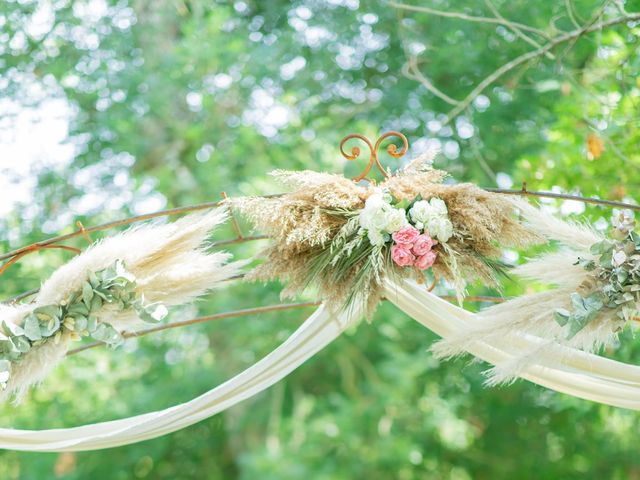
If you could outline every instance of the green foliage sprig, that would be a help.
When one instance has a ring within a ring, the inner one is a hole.
[[[607,310],[615,311],[615,315],[623,321],[628,321],[638,313],[640,305],[640,236],[633,230],[635,223],[629,214],[622,212],[614,221],[614,228],[611,239],[606,239],[593,245],[590,250],[596,259],[579,259],[577,263],[590,273],[590,279],[583,285],[585,293],[574,292],[571,296],[573,310],[558,309],[555,313],[555,319],[562,326],[568,325],[568,339],[572,338],[599,315]]]
[[[87,336],[111,346],[118,346],[123,340],[122,336],[111,324],[98,320],[98,311],[108,304],[115,305],[121,311],[133,309],[140,319],[148,323],[159,323],[168,313],[165,306],[157,303],[149,304],[145,302],[144,296],[136,292],[136,278],[126,269],[122,260],[116,260],[110,267],[97,272],[91,272],[80,291],[73,293],[65,300],[57,305],[49,305],[37,307],[25,317],[23,325],[19,326],[3,322],[0,337],[0,385],[5,388],[10,377],[11,365],[21,360],[35,347],[51,341],[59,343],[63,335],[68,334],[73,341]]]

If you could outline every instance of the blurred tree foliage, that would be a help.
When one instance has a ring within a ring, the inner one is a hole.
[[[420,7],[364,0],[326,0],[209,2],[196,0],[10,0],[0,6],[0,102],[32,109],[53,98],[63,100],[72,113],[68,142],[73,148],[72,161],[31,171],[38,184],[31,202],[18,203],[0,222],[0,252],[71,230],[76,219],[88,225],[137,213],[217,199],[223,189],[230,195],[278,191],[265,174],[273,168],[344,170],[349,176],[359,167],[337,160],[339,138],[355,131],[373,137],[389,128],[403,131],[413,142],[413,154],[437,145],[443,152],[435,163],[460,179],[504,188],[527,180],[529,188],[564,190],[630,201],[639,182],[640,23],[622,20],[640,8],[640,1],[567,0],[563,2],[433,0]],[[436,337],[386,304],[371,324],[361,324],[274,388],[218,416],[163,438],[106,451],[65,454],[0,453],[0,478],[186,478],[337,479],[500,478],[640,478],[636,428],[640,415],[571,398],[521,381],[505,388],[483,388],[482,366],[463,360],[439,363],[426,350]],[[0,407],[1,425],[25,428],[60,427],[136,414],[188,400],[230,377],[275,347],[294,330],[308,310],[228,320],[145,337],[114,352],[98,349],[71,358],[21,405]],[[279,285],[235,285],[195,305],[172,311],[172,319],[278,302]],[[2,299],[34,287],[69,255],[47,251],[24,259],[5,273],[0,284]],[[500,75],[448,121],[447,114],[485,78],[509,62],[567,33],[617,19],[621,21],[578,35]],[[545,202],[550,213],[584,214],[600,228],[605,228],[610,211],[569,202]],[[614,355],[629,362],[640,361],[640,351],[627,333]],[[259,245],[243,245],[233,249],[240,257],[255,254]],[[12,126],[13,113],[0,110],[2,128]],[[511,295],[523,287],[508,285],[504,291]],[[230,238],[230,228],[217,236]],[[474,292],[491,294],[478,285]]]

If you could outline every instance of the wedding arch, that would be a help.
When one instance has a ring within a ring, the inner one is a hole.
[[[345,151],[346,143],[361,140],[369,150],[369,161],[362,174],[353,179],[328,173],[276,171],[272,174],[289,189],[286,194],[250,198],[225,198],[221,201],[171,209],[77,230],[0,255],[0,273],[26,255],[48,248],[74,249],[63,243],[72,238],[127,225],[138,226],[95,243],[56,271],[38,290],[26,292],[0,305],[0,377],[3,398],[20,397],[35,383],[40,382],[62,358],[105,344],[116,346],[128,338],[221,318],[318,305],[314,313],[279,347],[233,378],[190,401],[166,409],[122,419],[61,429],[37,430],[0,429],[0,448],[39,451],[73,451],[105,448],[137,442],[173,432],[229,408],[276,383],[364,317],[370,318],[383,298],[443,338],[432,349],[437,356],[446,357],[467,352],[494,365],[488,373],[489,385],[521,378],[570,395],[623,408],[640,409],[640,367],[618,362],[593,353],[613,341],[620,330],[637,319],[640,296],[640,238],[629,210],[640,210],[638,205],[550,192],[492,189],[446,181],[447,174],[432,167],[430,155],[419,156],[393,174],[383,167],[377,152],[389,138],[400,138],[401,146],[390,143],[386,152],[399,159],[408,151],[408,140],[398,132],[386,132],[375,143],[360,135],[349,135],[339,147],[346,160],[357,160],[361,152],[357,146]],[[317,288],[319,303],[292,303],[249,308],[164,324],[168,306],[184,303],[231,281],[273,279],[285,281],[283,296],[294,296],[312,286]],[[575,200],[619,209],[608,236],[586,225],[563,221],[526,202],[522,197],[543,197]],[[476,298],[496,304],[474,314],[450,302],[467,298],[466,285],[475,279],[498,287],[505,275],[512,274],[549,285],[545,290],[507,299],[488,297]],[[217,248],[260,239],[270,239],[259,266],[246,273],[247,261],[235,260]],[[501,261],[503,248],[524,248],[553,242],[562,246],[511,269]],[[207,246],[209,231],[230,220],[238,236]],[[261,234],[244,236],[236,217],[238,213],[250,220]],[[189,213],[173,223],[141,223],[152,219]],[[71,342],[88,336],[95,341],[70,350]],[[454,294],[438,296],[433,288],[440,282]],[[367,178],[375,165],[384,179],[379,183]]]

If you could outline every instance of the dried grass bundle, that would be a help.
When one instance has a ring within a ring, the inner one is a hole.
[[[560,242],[562,247],[560,251],[544,254],[514,269],[513,273],[521,278],[554,286],[551,290],[526,294],[482,311],[478,316],[478,324],[462,335],[438,342],[432,349],[438,357],[450,357],[462,354],[476,341],[492,342],[529,334],[549,340],[546,345],[531,351],[523,351],[516,359],[505,364],[497,365],[488,372],[488,384],[494,384],[512,381],[530,364],[545,364],[548,354],[560,344],[588,351],[595,351],[603,346],[611,344],[623,324],[613,311],[604,311],[571,338],[567,338],[567,329],[556,321],[554,314],[560,308],[570,309],[572,292],[579,291],[589,283],[589,273],[577,263],[578,258],[589,259],[595,256],[589,251],[592,245],[602,240],[603,236],[588,226],[564,221],[548,215],[519,199],[509,199],[513,206],[519,210],[527,227],[538,232],[547,239]]]
[[[192,214],[173,223],[141,225],[96,243],[80,255],[61,267],[45,282],[32,304],[0,305],[0,321],[20,326],[28,313],[41,306],[60,304],[82,288],[89,275],[108,267],[117,260],[122,260],[128,269],[136,278],[137,292],[152,302],[161,302],[166,305],[174,305],[187,302],[216,287],[223,281],[235,275],[246,262],[229,263],[230,254],[219,252],[207,252],[206,239],[211,230],[226,220],[226,213],[222,208],[203,214]],[[11,375],[6,388],[0,398],[5,399],[13,392],[18,400],[25,394],[29,386],[43,380],[49,372],[66,354],[71,335],[63,334],[59,342],[50,341],[34,347],[22,359],[11,366]],[[98,313],[98,321],[109,323],[119,330],[130,330],[138,324],[138,318],[132,310],[120,310],[117,305],[105,305]]]
[[[455,286],[460,300],[464,296],[467,281],[478,279],[497,285],[502,247],[519,247],[542,241],[540,237],[518,221],[513,204],[501,196],[484,191],[470,184],[446,185],[442,183],[447,173],[422,166],[424,158],[411,163],[408,169],[387,179],[378,186],[362,187],[341,176],[308,171],[298,172],[274,172],[275,177],[295,191],[276,198],[244,198],[233,200],[233,205],[252,221],[257,229],[273,237],[274,241],[263,253],[264,262],[249,275],[249,279],[266,281],[279,279],[287,283],[283,296],[299,294],[312,283],[316,285],[323,301],[335,309],[357,300],[364,302],[370,315],[381,296],[381,278],[384,274],[402,277],[413,274],[410,269],[398,268],[390,259],[389,248],[377,248],[356,236],[359,226],[356,218],[369,196],[382,190],[388,191],[396,200],[410,202],[418,198],[429,199],[435,197],[446,202],[454,233],[449,242],[436,245],[438,256],[433,268],[436,274],[448,280]],[[352,261],[330,261],[338,247],[346,249]]]

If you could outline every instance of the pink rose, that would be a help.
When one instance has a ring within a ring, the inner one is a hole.
[[[396,244],[403,245],[412,245],[416,240],[419,236],[421,232],[414,227],[410,225],[402,228],[394,233],[393,233],[392,237]]]
[[[429,268],[433,265],[435,261],[438,253],[434,251],[430,251],[425,254],[421,256],[419,256],[415,262],[416,267],[421,270],[425,270]]]
[[[437,244],[437,241],[432,239],[429,235],[423,234],[418,236],[413,245],[412,250],[415,255],[420,256],[424,255],[431,251],[432,247]]]
[[[392,246],[391,251],[392,260],[398,265],[402,267],[407,266],[411,266],[414,264],[415,256],[411,252],[405,245],[397,244]]]

